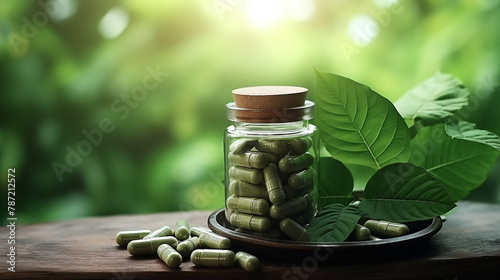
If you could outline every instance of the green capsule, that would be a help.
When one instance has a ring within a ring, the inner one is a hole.
[[[186,220],[180,219],[182,220],[177,220],[174,233],[175,233],[175,237],[180,241],[182,241],[188,239],[190,236],[190,230],[188,222]]]
[[[197,249],[192,252],[191,257],[191,262],[197,266],[214,267],[229,267],[234,266],[236,260],[234,252],[229,250],[211,249]]]
[[[285,218],[280,221],[279,227],[281,231],[291,239],[297,241],[302,241],[307,242],[309,241],[309,237],[306,229],[301,226],[293,220],[290,218]]]
[[[310,188],[314,186],[314,179],[315,173],[314,169],[310,168],[307,169],[296,173],[291,174],[288,179],[288,184],[291,188],[295,189]]]
[[[196,227],[191,227],[190,230],[191,236],[195,236],[199,237],[202,233],[207,232],[212,232],[209,228],[203,227],[198,227],[194,226]]]
[[[371,232],[374,235],[381,238],[386,238],[402,236],[410,233],[408,226],[404,224],[380,220],[369,220],[365,222],[364,226],[368,228]]]
[[[149,255],[154,255],[157,251],[158,247],[162,244],[167,244],[175,248],[178,244],[178,240],[172,236],[165,236],[161,237],[154,237],[146,239],[134,240],[128,243],[127,250],[130,254],[134,256]]]
[[[272,205],[269,209],[269,213],[272,218],[279,220],[285,217],[290,217],[288,216],[294,215],[301,212],[305,210],[308,204],[305,196],[301,196],[303,197],[299,197],[293,198],[284,202],[283,204],[279,205]]]
[[[133,230],[131,231],[122,231],[118,232],[115,239],[117,244],[123,247],[126,247],[130,241],[134,240],[141,239],[151,233],[151,231],[149,230]]]
[[[262,215],[266,214],[269,210],[269,204],[266,200],[258,198],[254,198],[240,197],[230,196],[227,200],[227,207],[239,212],[250,214],[255,214]]]
[[[314,157],[309,153],[307,152],[298,156],[286,156],[282,158],[279,162],[278,166],[280,171],[285,173],[289,173],[294,172],[305,169],[312,165],[314,161]]]
[[[248,253],[241,251],[237,253],[236,253],[235,257],[236,261],[241,268],[248,272],[254,272],[258,270],[260,266],[259,260],[254,256]]]
[[[270,153],[264,153],[266,156],[268,160],[268,163],[271,163],[278,164],[280,159],[281,159],[281,156],[276,154]]]
[[[370,236],[370,240],[375,241],[384,240],[375,236]]]
[[[170,268],[177,268],[181,265],[182,261],[182,256],[173,248],[169,245],[167,244],[163,244],[158,247],[157,252],[159,258],[163,260]]]
[[[229,149],[231,153],[237,154],[246,152],[250,150],[255,146],[257,142],[256,140],[238,139],[229,146]]]
[[[371,232],[367,227],[357,224],[353,231],[349,236],[348,239],[351,240],[362,241],[369,240],[371,236]]]
[[[312,197],[308,194],[307,198],[310,198],[311,201],[308,201],[308,204],[305,210],[301,212],[290,217],[291,218],[299,224],[303,226],[304,225],[308,224],[312,219],[316,213],[316,208],[312,202]]]
[[[294,139],[290,140],[290,145],[291,147],[290,154],[297,155],[303,154],[307,152],[310,148],[312,145],[312,139],[309,137],[305,137],[307,138],[298,139]]]
[[[232,181],[229,186],[229,190],[231,194],[240,197],[250,197],[267,199],[268,198],[267,191],[266,187],[264,185],[260,184],[261,185],[256,185],[241,181]]]
[[[230,218],[231,216],[235,211],[231,209],[226,206],[225,209],[224,213],[227,221],[230,221]]]
[[[241,153],[239,154],[229,153],[228,158],[229,162],[236,165],[250,168],[254,168],[261,169],[268,165],[268,158],[265,153],[259,152],[253,152],[249,151],[251,152]]]
[[[263,172],[265,180],[265,185],[268,193],[268,197],[271,202],[278,205],[282,204],[286,200],[286,195],[283,189],[282,182],[279,175],[277,166],[271,162],[264,170]]]
[[[147,235],[143,238],[146,239],[155,237],[172,236],[173,234],[173,233],[172,229],[168,226],[163,226]]]
[[[260,184],[264,182],[264,178],[262,170],[258,169],[247,168],[238,166],[232,166],[229,170],[229,175],[231,179],[236,180],[244,181],[253,184]]]
[[[225,237],[219,235],[215,233],[202,233],[199,237],[200,241],[200,245],[202,248],[223,249],[230,249],[231,245],[231,240]]]
[[[187,260],[190,256],[191,253],[196,249],[200,248],[200,241],[199,237],[192,237],[188,239],[181,242],[177,245],[176,250],[182,255],[183,259],[183,260]]]
[[[265,232],[271,229],[272,224],[269,218],[256,215],[247,214],[238,212],[234,212],[230,217],[230,223],[234,226],[253,231],[261,232]]]
[[[283,155],[287,154],[290,150],[290,144],[289,140],[284,140],[264,139],[260,139],[256,145],[257,150],[261,151],[262,152],[275,153],[273,154]]]

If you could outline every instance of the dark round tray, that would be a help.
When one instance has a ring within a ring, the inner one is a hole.
[[[223,208],[212,213],[208,219],[208,225],[210,229],[216,233],[231,239],[233,246],[238,250],[243,250],[255,254],[260,257],[264,257],[294,260],[304,260],[308,255],[321,261],[332,260],[374,260],[374,258],[390,258],[403,255],[410,256],[426,248],[425,243],[442,228],[442,221],[440,217],[418,222],[406,223],[410,229],[410,234],[399,237],[388,238],[380,240],[358,241],[348,241],[335,243],[317,242],[300,242],[288,240],[281,240],[255,236],[251,234],[236,232],[234,227],[227,221]]]

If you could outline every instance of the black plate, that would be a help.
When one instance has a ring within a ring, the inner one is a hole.
[[[239,250],[243,250],[261,257],[268,257],[272,258],[304,260],[305,257],[310,256],[320,260],[328,256],[328,260],[354,260],[397,257],[401,255],[410,256],[417,251],[424,249],[428,240],[442,228],[442,222],[440,217],[418,222],[406,223],[409,227],[411,233],[407,235],[399,237],[388,238],[380,240],[358,241],[350,241],[335,243],[315,242],[300,242],[288,240],[281,240],[255,236],[251,234],[242,233],[234,231],[234,227],[227,221],[223,208],[212,213],[208,219],[208,226],[214,232],[231,239],[234,247]]]

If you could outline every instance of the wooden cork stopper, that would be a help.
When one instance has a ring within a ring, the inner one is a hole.
[[[232,91],[234,100],[237,107],[241,108],[256,109],[276,109],[289,108],[303,106],[306,98],[307,89],[302,87],[286,86],[257,86],[255,87],[248,87],[236,89]]]

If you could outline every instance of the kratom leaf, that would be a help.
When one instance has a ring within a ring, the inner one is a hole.
[[[307,228],[310,241],[315,242],[343,242],[355,228],[356,224],[360,217],[358,207],[353,205],[345,206],[341,204],[330,204],[317,213],[317,214],[311,221]]]
[[[316,124],[321,130],[321,137],[326,148],[332,156],[346,164],[350,163],[363,165],[378,169],[391,163],[407,161],[409,154],[409,129],[391,102],[366,86],[344,77],[328,73],[316,71],[317,81],[316,108]]]
[[[378,170],[368,182],[363,193],[363,199],[359,204],[359,208],[362,215],[374,219],[380,219],[398,222],[405,222],[429,219],[444,214],[452,209],[456,206],[446,189],[437,179],[432,177],[425,169],[409,163],[396,163]]]
[[[446,133],[454,139],[461,139],[480,143],[485,144],[490,146],[500,152],[500,137],[489,131],[476,129],[476,125],[465,121],[459,121],[455,120],[453,121],[448,121],[445,125],[445,129]]]
[[[347,167],[339,161],[330,157],[320,157],[319,161],[318,180],[318,184],[317,188],[318,192],[318,210],[321,210],[325,206],[330,204],[339,203],[347,206],[353,199],[352,192],[354,186],[354,182],[351,173]]]
[[[434,76],[426,80],[404,94],[400,99],[395,102],[396,107],[403,118],[410,119],[420,118],[424,120],[437,120],[452,116],[457,111],[468,104],[469,89],[463,87],[462,82],[456,78],[448,74],[436,73]]]
[[[429,173],[441,181],[450,194],[453,200],[456,201],[465,198],[470,191],[480,186],[487,177],[489,171],[494,164],[500,152],[488,145],[473,141],[456,138],[454,139],[447,135],[443,123],[422,128],[411,142],[411,153],[410,162],[416,165],[424,167]]]

